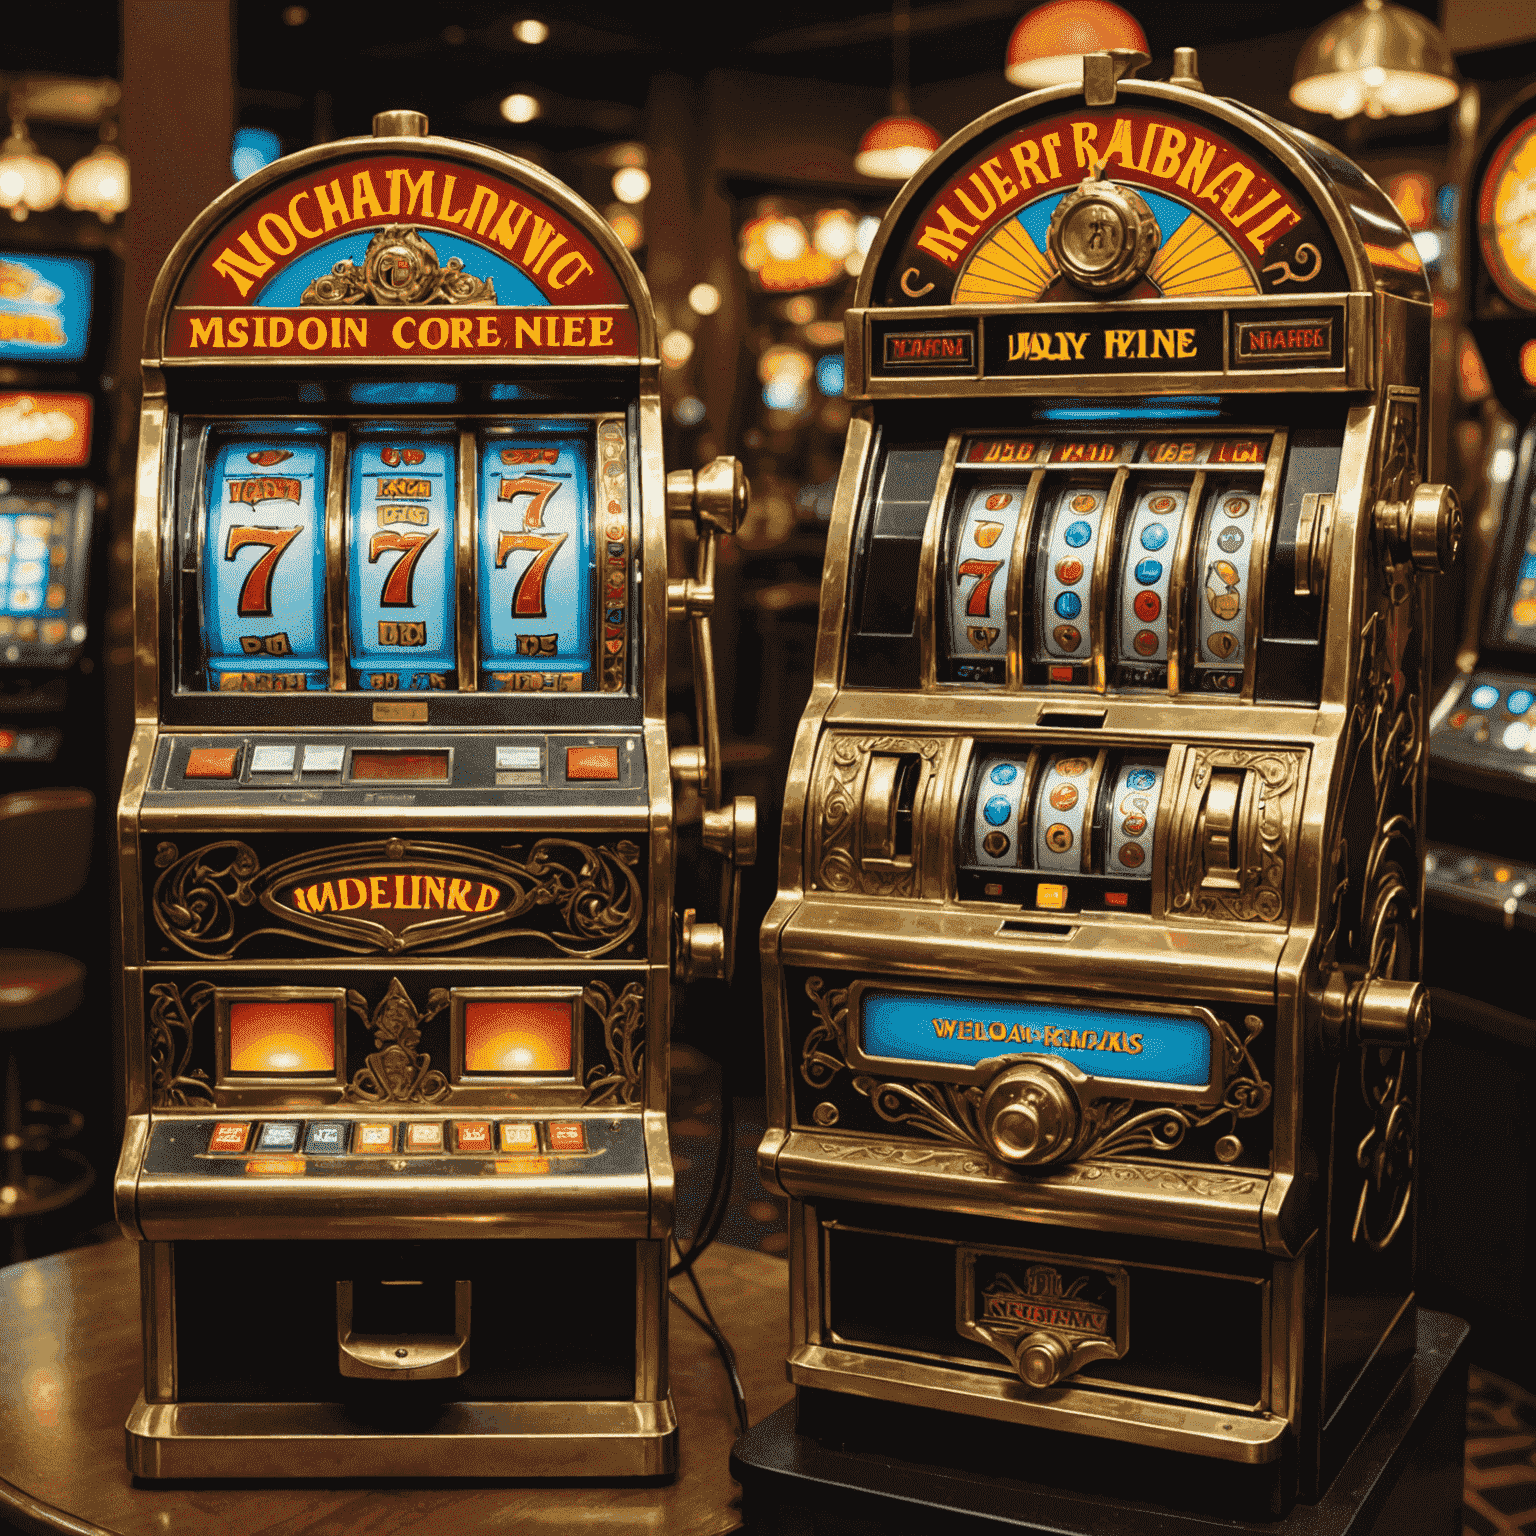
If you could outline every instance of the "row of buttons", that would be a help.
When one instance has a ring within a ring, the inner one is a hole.
[[[283,744],[257,744],[251,751],[250,774],[291,776],[300,762],[305,774],[339,774],[343,768],[345,748],[338,745],[306,745]],[[576,746],[566,748],[566,781],[617,781],[619,777],[618,748],[611,746]],[[194,748],[189,752],[184,774],[185,779],[231,779],[238,778],[240,747],[216,748]],[[541,746],[497,746],[496,751],[497,772],[539,772],[542,767]]]
[[[1500,733],[1500,743],[1505,750],[1536,753],[1536,731],[1523,720],[1516,719],[1504,725]],[[1447,721],[1452,730],[1468,732],[1477,744],[1482,745],[1491,739],[1490,723],[1485,716],[1463,709],[1455,712]]]
[[[209,1144],[210,1154],[240,1155],[250,1151],[267,1153],[294,1152],[321,1156],[389,1154],[397,1151],[397,1125],[387,1121],[311,1120],[281,1120],[256,1123],[245,1121],[221,1121],[214,1124]],[[580,1153],[588,1150],[584,1123],[580,1121],[502,1121],[493,1129],[492,1122],[481,1120],[409,1121],[400,1126],[399,1151],[423,1155],[449,1151],[468,1154],[515,1153]]]
[[[1501,697],[1501,690],[1492,684],[1484,683],[1472,688],[1467,701],[1473,709],[1486,712],[1498,707]],[[1503,704],[1507,714],[1517,718],[1523,716],[1536,700],[1536,693],[1526,688],[1511,689]]]

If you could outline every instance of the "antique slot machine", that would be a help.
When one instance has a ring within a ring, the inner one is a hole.
[[[752,853],[751,803],[722,806],[707,632],[715,542],[741,515],[747,488],[733,459],[663,478],[654,315],[639,270],[597,213],[529,163],[430,135],[419,113],[388,112],[367,136],[316,147],[275,163],[212,203],[166,260],[148,314],[136,532],[137,726],[120,810],[129,1116],[116,1187],[120,1224],[141,1243],[145,1387],[128,1423],[129,1465],[142,1477],[377,1475],[636,1476],[673,1470],[677,1431],[666,1375],[666,1286],[674,1191],[666,1128],[669,1023],[679,982],[727,972],[732,933],[674,908],[673,770],[702,792],[705,842],[724,856],[727,930],[734,871]],[[702,630],[699,743],[669,751],[663,698],[668,609]],[[667,582],[668,513],[699,523],[694,577]]]
[[[1536,342],[1536,229],[1528,215],[1536,202],[1536,91],[1526,89],[1494,120],[1478,153],[1464,199],[1467,223],[1468,322],[1496,397],[1478,497],[1470,515],[1463,629],[1452,680],[1435,702],[1429,739],[1428,974],[1447,1025],[1432,1049],[1444,1076],[1435,1128],[1440,1158],[1426,1185],[1430,1229],[1441,1239],[1428,1252],[1428,1274],[1523,1379],[1536,1378],[1536,1227],[1529,1198],[1488,1187],[1477,1171],[1491,1161],[1522,1169],[1536,1156],[1526,1114],[1536,1083],[1536,1006],[1531,1002],[1528,957],[1536,916],[1536,711]]]
[[[771,1088],[761,1167],[791,1201],[791,1374],[801,1436],[883,1458],[1105,1484],[1109,1466],[1153,1500],[1277,1512],[1323,1488],[1412,1356],[1415,1103],[1427,1008],[1418,978],[1427,575],[1452,558],[1460,519],[1451,493],[1422,481],[1430,304],[1413,244],[1384,194],[1327,145],[1202,91],[1190,49],[1167,84],[1132,79],[1141,55],[1090,55],[1083,84],[1038,91],[999,108],[951,138],[896,198],[871,251],[848,324],[848,377],[857,406],[838,487],[822,594],[817,683],[800,728],[787,795],[778,896],[762,932]]]

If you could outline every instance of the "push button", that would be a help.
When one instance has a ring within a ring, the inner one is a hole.
[[[239,748],[196,748],[189,752],[184,777],[188,779],[231,779],[235,777]]]
[[[240,1153],[245,1150],[250,1131],[250,1125],[246,1122],[219,1122],[214,1125],[209,1145],[209,1151],[215,1153]]]
[[[353,1149],[357,1154],[384,1154],[392,1151],[394,1144],[394,1126],[387,1122],[361,1122],[356,1126]]]
[[[461,1153],[488,1153],[492,1152],[491,1130],[490,1123],[482,1121],[474,1122],[454,1121],[454,1151]]]
[[[1484,684],[1474,688],[1469,695],[1469,702],[1474,709],[1481,710],[1487,710],[1493,708],[1498,702],[1500,698],[1500,690],[1492,685]]]
[[[301,1122],[289,1121],[287,1122],[270,1122],[263,1124],[255,1148],[260,1151],[292,1151],[297,1148]]]
[[[495,750],[495,766],[498,771],[538,771],[542,766],[542,747],[537,745],[498,745]]]
[[[617,748],[612,746],[604,747],[588,747],[567,747],[566,758],[566,780],[571,781],[616,781],[619,777]]]
[[[337,745],[311,745],[304,748],[303,768],[306,773],[338,773],[342,770],[345,748]]]
[[[347,1145],[347,1123],[340,1121],[318,1121],[310,1123],[305,1140],[305,1153],[311,1155],[340,1155],[345,1153]]]
[[[441,1122],[411,1122],[406,1126],[405,1147],[407,1151],[427,1153],[432,1152],[441,1152],[444,1146],[443,1127]]]
[[[501,1122],[500,1128],[500,1151],[507,1153],[533,1153],[538,1151],[538,1134],[537,1123],[532,1121]]]
[[[294,768],[296,749],[292,744],[282,745],[258,745],[254,747],[250,767],[251,774],[290,774]]]
[[[583,1121],[574,1122],[550,1122],[547,1129],[550,1151],[555,1152],[581,1152],[588,1149]]]

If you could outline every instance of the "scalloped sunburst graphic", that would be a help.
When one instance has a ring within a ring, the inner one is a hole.
[[[1172,199],[1143,192],[1162,230],[1161,244],[1146,275],[1165,297],[1243,296],[1261,292],[1248,260],[1215,224]],[[1057,276],[1057,267],[1045,249],[1045,233],[1061,193],[1041,199],[1001,225],[978,246],[955,285],[951,302],[977,304],[1035,302]]]

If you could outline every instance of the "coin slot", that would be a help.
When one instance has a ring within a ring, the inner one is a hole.
[[[1040,727],[1077,730],[1096,729],[1102,728],[1107,717],[1107,710],[1089,711],[1070,711],[1042,707],[1037,714],[1035,724]]]
[[[1034,921],[1026,919],[1006,919],[999,925],[998,935],[1026,935],[1039,937],[1070,938],[1076,931],[1075,925]]]

